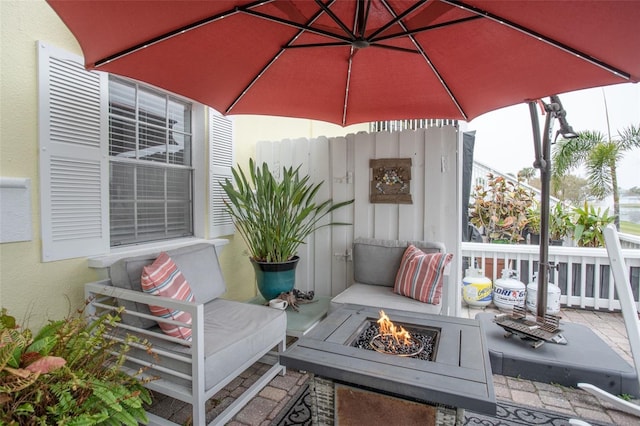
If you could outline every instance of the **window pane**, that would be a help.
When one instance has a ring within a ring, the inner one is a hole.
[[[166,130],[151,127],[141,123],[139,125],[139,159],[149,161],[161,162],[165,163],[167,161],[166,152]]]
[[[166,116],[167,112],[167,103],[166,96],[141,88],[139,92],[139,121],[153,125],[163,127],[167,127],[167,120]]]
[[[119,245],[128,242],[135,241],[135,197],[134,174],[135,170],[131,165],[112,163],[110,165],[110,231],[111,245]]]
[[[191,105],[171,98],[168,102],[168,111],[169,127],[179,132],[191,133]]]
[[[110,142],[109,155],[114,156],[119,156],[123,158],[136,158],[136,138],[135,123],[126,121],[118,117],[111,116],[109,122],[109,132]]]
[[[191,166],[191,136],[174,132],[170,132],[169,155],[168,162],[171,164]]]
[[[133,120],[135,119],[136,101],[136,89],[135,84],[115,79],[111,79],[109,87],[109,110],[110,114],[115,115]]]

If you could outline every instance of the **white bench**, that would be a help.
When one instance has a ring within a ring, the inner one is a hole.
[[[221,299],[225,286],[220,269],[215,246],[202,243],[167,251],[189,283],[195,298],[195,304],[148,294],[141,292],[140,279],[143,266],[152,263],[159,253],[121,259],[109,267],[109,279],[86,284],[85,291],[90,304],[87,311],[89,315],[100,315],[121,306],[126,307],[118,327],[124,332],[148,339],[152,344],[152,353],[148,353],[144,347],[133,347],[124,369],[133,374],[141,367],[146,367],[145,376],[157,378],[145,384],[149,389],[191,404],[193,408],[193,425],[206,424],[205,402],[257,361],[262,360],[272,365],[261,378],[212,421],[210,425],[226,423],[276,375],[285,373],[285,368],[279,364],[279,357],[268,354],[276,347],[278,352],[285,351],[287,318],[283,311],[257,305]],[[192,315],[192,342],[168,336],[161,331],[156,322],[161,321],[177,324],[171,320],[163,320],[151,315],[148,304],[182,310]],[[162,418],[149,414],[151,424],[172,424]]]
[[[331,300],[331,307],[332,311],[345,304],[349,304],[369,306],[385,309],[392,309],[431,314],[441,314],[442,306],[447,303],[446,298],[446,290],[442,292],[443,297],[440,303],[436,305],[421,302],[393,292],[396,274],[400,266],[403,254],[408,246],[412,244],[426,253],[446,253],[445,245],[439,242],[417,241],[408,241],[362,238],[357,238],[353,244],[353,265],[354,283]],[[443,289],[448,285],[448,274],[449,268],[447,268],[443,280]]]

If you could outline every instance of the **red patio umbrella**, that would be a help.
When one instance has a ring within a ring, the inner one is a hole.
[[[547,118],[542,139],[533,101],[557,93],[626,82],[637,82],[640,78],[640,1],[482,0],[453,1],[443,0],[242,0],[192,1],[47,0],[78,40],[83,51],[87,68],[111,72],[144,81],[196,100],[226,114],[259,114],[316,119],[343,125],[372,121],[417,118],[442,118],[470,120],[486,112],[522,102],[530,102],[537,164],[543,181],[538,313],[543,315],[546,306],[549,154],[551,121]],[[547,112],[563,121],[565,112],[556,96],[546,105]]]
[[[491,0],[445,1],[371,0],[179,1],[47,0],[80,42],[87,68],[111,72],[144,81],[204,103],[225,114],[262,114],[316,119],[344,125],[370,121],[416,118],[444,118],[469,120],[491,110],[558,93],[640,79],[640,1],[501,1]]]

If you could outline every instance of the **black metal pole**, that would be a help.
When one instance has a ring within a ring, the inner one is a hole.
[[[545,107],[547,110],[544,127],[544,132],[541,142],[538,115],[535,102],[530,102],[529,104],[533,130],[536,159],[533,165],[540,170],[541,188],[540,219],[540,232],[539,265],[537,280],[537,317],[544,317],[546,312],[547,300],[548,278],[549,265],[548,260],[549,236],[550,194],[550,156],[552,112]]]

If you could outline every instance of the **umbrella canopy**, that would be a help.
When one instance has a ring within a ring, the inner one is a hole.
[[[488,111],[558,93],[585,88],[640,80],[640,3],[636,1],[501,1],[491,0],[445,1],[370,0],[180,1],[99,1],[47,0],[79,41],[88,68],[110,72],[144,81],[203,103],[225,114],[261,114],[315,119],[345,125],[371,121],[416,118],[444,118],[470,120]]]

